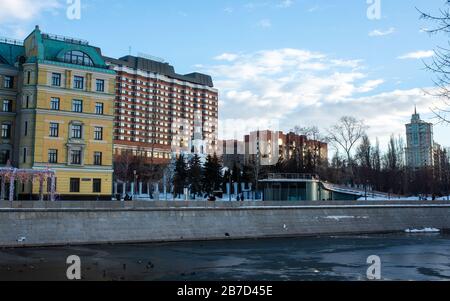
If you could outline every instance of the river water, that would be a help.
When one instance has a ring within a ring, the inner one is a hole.
[[[157,244],[108,245],[20,249],[0,249],[0,280],[66,280],[66,271],[69,265],[65,263],[68,256],[75,255],[80,257],[83,280],[191,280],[195,281],[252,280],[258,281],[293,280],[366,280],[366,274],[369,266],[366,262],[369,256],[376,255],[381,258],[381,274],[383,280],[450,280],[450,234],[391,234],[386,235],[335,236],[327,237],[295,238],[256,240],[173,243]]]

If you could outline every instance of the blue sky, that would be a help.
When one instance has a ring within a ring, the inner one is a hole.
[[[420,30],[432,26],[419,19],[417,8],[436,13],[444,4],[444,0],[381,0],[381,20],[370,20],[367,16],[368,5],[365,0],[190,0],[82,0],[81,20],[69,20],[66,15],[66,0],[0,0],[0,36],[23,38],[37,24],[46,32],[83,38],[100,47],[105,55],[117,57],[129,54],[146,53],[163,58],[175,66],[179,73],[198,71],[212,74],[221,95],[220,117],[224,136],[231,137],[236,130],[237,135],[254,127],[263,127],[276,122],[282,130],[288,130],[296,125],[318,125],[324,130],[343,115],[351,115],[366,120],[371,138],[379,137],[383,144],[391,134],[404,135],[404,125],[409,119],[416,103],[424,119],[431,121],[430,109],[435,101],[423,93],[423,89],[432,87],[431,75],[423,70],[423,59],[428,60],[432,50],[438,45],[447,46],[447,37],[439,35],[431,36]],[[450,147],[450,135],[447,127],[440,125],[435,128],[435,141]]]

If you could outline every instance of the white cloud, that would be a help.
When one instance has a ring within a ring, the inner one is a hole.
[[[220,55],[215,57],[214,59],[220,61],[230,61],[230,62],[235,60],[239,57],[238,56],[237,54],[228,53],[224,53]]]
[[[271,20],[267,19],[263,19],[261,20],[257,23],[258,28],[259,27],[264,28],[270,28],[272,25]]]
[[[387,30],[384,31],[379,29],[376,29],[370,32],[369,31],[369,36],[374,37],[378,37],[390,35],[396,32],[395,28],[392,27]]]
[[[18,21],[27,21],[32,19],[36,17],[44,11],[54,10],[62,6],[58,0],[38,0],[40,1],[32,0],[0,0],[0,23]]]
[[[317,6],[310,7],[307,11],[310,13],[317,11],[321,8],[320,7],[316,5]]]
[[[294,3],[294,1],[292,0],[283,0],[279,5],[278,3],[278,7],[284,8],[288,8],[292,6]]]
[[[407,53],[398,57],[398,59],[420,59],[432,57],[434,55],[434,51],[430,50],[425,50],[427,51],[418,51]]]
[[[433,100],[420,89],[400,90],[382,93],[375,92],[386,80],[378,78],[371,78],[364,72],[365,68],[363,60],[335,58],[322,53],[299,49],[284,48],[245,53],[227,53],[217,56],[216,59],[221,58],[215,65],[203,66],[203,71],[211,74],[215,79],[215,83],[220,92],[220,100],[221,122],[231,119],[235,125],[229,132],[230,126],[221,129],[220,137],[229,139],[238,138],[242,139],[242,135],[250,130],[261,129],[271,121],[278,121],[281,130],[287,131],[297,125],[317,125],[324,130],[337,121],[341,116],[350,115],[363,119],[371,126],[369,133],[372,138],[379,137],[382,144],[393,134],[404,134],[404,124],[408,122],[416,103],[423,114],[427,113]]]
[[[47,12],[51,13],[54,15],[58,13],[58,9],[62,8],[61,0],[38,0],[40,1],[32,0],[0,0],[0,34],[12,38],[22,39],[26,37],[32,27],[38,23],[32,24],[31,22],[35,21],[42,13]]]

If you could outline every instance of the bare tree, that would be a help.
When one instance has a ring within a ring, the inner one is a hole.
[[[426,91],[426,93],[439,99],[439,103],[433,105],[431,109],[437,119],[442,123],[450,123],[450,87],[449,89],[450,81],[450,49],[441,47],[437,47],[434,51],[434,55],[430,62],[428,63],[424,61],[425,66],[428,71],[434,74],[434,78],[433,80],[436,87],[433,91]],[[429,13],[426,13],[419,10],[422,19],[426,20],[435,25],[434,28],[424,30],[430,34],[437,34],[442,33],[446,35],[450,35],[450,0],[447,0],[445,4],[445,8],[440,9],[438,15],[433,15]]]
[[[131,181],[133,177],[132,172],[132,168],[134,160],[134,157],[131,151],[125,151],[117,155],[116,153],[114,156],[114,174],[116,179],[125,182]]]
[[[350,165],[352,161],[352,151],[356,145],[359,140],[362,139],[365,134],[367,127],[363,120],[359,120],[353,117],[349,116],[343,116],[337,124],[328,129],[328,141],[336,147],[336,149],[342,149],[347,157],[347,164]]]

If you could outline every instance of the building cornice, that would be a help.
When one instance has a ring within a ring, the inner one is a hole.
[[[88,91],[73,89],[61,88],[43,85],[38,85],[36,86],[39,92],[40,91],[53,92],[60,93],[66,95],[72,95],[90,97],[100,99],[104,99],[114,101],[117,94],[92,92]]]
[[[76,113],[68,111],[63,111],[59,110],[59,111],[54,110],[42,109],[35,109],[36,114],[45,114],[55,116],[64,116],[78,118],[97,119],[109,121],[114,121],[114,116],[112,115],[100,115],[84,113]]]
[[[105,69],[93,67],[70,64],[62,62],[51,61],[47,60],[38,60],[37,63],[43,65],[58,66],[69,69],[75,69],[93,72],[108,74],[114,75],[117,73],[113,70],[109,69]]]
[[[176,79],[168,77],[168,76],[153,72],[149,72],[141,70],[125,67],[121,66],[123,67],[115,67],[114,69],[115,71],[124,72],[128,74],[134,75],[138,75],[142,77],[147,78],[168,82],[176,84],[183,86],[187,86],[191,88],[198,89],[202,89],[207,90],[214,93],[218,93],[218,89],[210,87],[206,85],[195,84],[187,81],[183,81]]]

